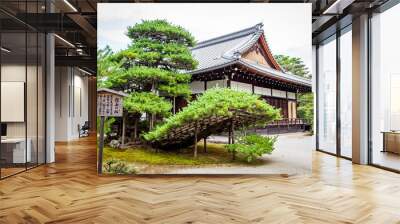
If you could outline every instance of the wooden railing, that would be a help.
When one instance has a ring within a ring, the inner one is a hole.
[[[292,119],[288,118],[284,118],[284,119],[274,121],[267,124],[264,130],[267,133],[281,133],[292,132],[305,131],[309,125],[309,122],[307,122],[303,119],[298,118]]]
[[[283,119],[274,121],[268,124],[267,126],[283,126],[287,125],[291,126],[296,125],[304,125],[308,123],[303,120],[304,119],[296,118],[285,118]]]

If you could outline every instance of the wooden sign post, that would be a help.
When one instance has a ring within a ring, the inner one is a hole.
[[[123,97],[127,96],[127,94],[109,89],[103,88],[97,89],[97,116],[100,116],[100,124],[98,150],[98,160],[97,164],[98,168],[98,173],[101,174],[102,172],[104,140],[104,123],[106,117],[122,117],[123,113]]]

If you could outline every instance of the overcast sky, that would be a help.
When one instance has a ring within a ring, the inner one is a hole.
[[[182,3],[178,4],[154,3],[98,3],[98,47],[102,48],[108,45],[115,51],[123,49],[130,43],[130,39],[126,35],[127,27],[139,22],[144,19],[165,19],[174,24],[179,25],[185,28],[199,41],[205,40],[253,26],[258,23],[263,22],[265,35],[273,54],[283,54],[302,58],[311,71],[311,56],[312,52],[311,45],[311,4],[264,4],[260,3],[228,4],[196,4]]]

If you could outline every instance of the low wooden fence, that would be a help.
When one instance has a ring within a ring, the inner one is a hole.
[[[270,123],[263,129],[258,129],[257,132],[260,132],[268,134],[288,133],[291,132],[300,132],[304,131],[309,130],[310,126],[309,122],[306,122],[305,120],[297,118],[295,119],[284,118],[286,119],[277,120]]]

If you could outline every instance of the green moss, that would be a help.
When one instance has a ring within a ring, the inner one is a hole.
[[[199,143],[198,146],[198,158],[193,158],[193,149],[186,149],[181,152],[171,152],[163,151],[155,152],[153,149],[141,147],[138,147],[126,149],[120,149],[104,148],[104,154],[103,161],[106,161],[110,159],[116,159],[121,160],[128,163],[140,163],[152,165],[194,165],[217,164],[227,164],[231,163],[240,164],[244,164],[248,165],[245,158],[236,158],[236,160],[232,161],[232,155],[225,149],[223,144],[213,144],[211,143],[207,144],[207,151],[205,154],[203,149],[203,145]],[[260,160],[255,160],[251,163],[254,165],[258,165],[264,162]]]

